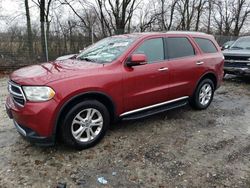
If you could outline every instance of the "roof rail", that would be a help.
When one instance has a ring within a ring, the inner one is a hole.
[[[177,33],[182,34],[196,34],[205,35],[209,35],[207,34],[202,32],[190,31],[167,31],[166,33],[172,34],[170,33],[175,34],[179,34]]]

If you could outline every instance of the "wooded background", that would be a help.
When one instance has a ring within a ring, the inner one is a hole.
[[[77,52],[85,47],[98,40],[105,37],[117,34],[136,32],[165,31],[172,30],[201,31],[214,35],[220,44],[230,40],[234,40],[240,35],[245,35],[249,34],[249,26],[250,4],[249,0],[20,0],[15,2],[19,4],[18,16],[14,15],[3,15],[2,11],[3,7],[0,6],[0,21],[5,21],[7,25],[0,34],[0,66],[6,65],[14,67],[20,64],[29,64],[46,61],[45,33],[48,40],[48,49],[49,59],[52,60],[59,56]]]

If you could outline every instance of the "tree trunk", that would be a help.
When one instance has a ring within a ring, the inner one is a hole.
[[[32,60],[34,56],[33,45],[33,39],[31,26],[30,15],[29,8],[29,4],[28,0],[25,0],[25,8],[26,12],[27,28],[27,42],[29,54],[29,56]]]
[[[199,3],[199,4],[197,8],[197,16],[195,28],[195,31],[198,31],[199,29],[200,20],[201,14],[203,10],[203,0],[200,0]]]
[[[167,30],[171,30],[171,29],[173,22],[174,12],[176,7],[177,1],[178,0],[175,0],[171,6],[170,17],[169,24]]]
[[[41,0],[40,3],[40,22],[41,38],[41,48],[42,52],[41,58],[44,62],[46,59],[46,52],[45,37],[45,0]]]
[[[164,31],[162,30],[167,30],[167,28],[165,24],[165,9],[164,11],[165,0],[161,0],[161,30]]]
[[[207,8],[209,8],[208,12],[209,10],[208,15],[208,22],[207,29],[207,33],[210,34],[211,33],[210,29],[211,31],[211,21],[212,7],[212,3],[213,2],[209,1],[209,7]]]

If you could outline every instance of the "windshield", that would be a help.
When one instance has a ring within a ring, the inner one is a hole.
[[[110,37],[99,41],[85,50],[80,54],[77,57],[77,59],[82,60],[93,62],[102,63],[107,63],[111,62],[120,56],[129,46],[135,39],[136,38],[128,37]]]
[[[240,38],[237,40],[235,42],[231,47],[230,49],[245,49],[250,50],[250,38],[242,37],[244,38]]]

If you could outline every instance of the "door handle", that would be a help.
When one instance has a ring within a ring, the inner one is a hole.
[[[202,61],[197,61],[196,63],[197,65],[201,65],[205,63]]]
[[[167,71],[169,69],[167,67],[163,67],[159,69],[157,70],[159,71]]]

